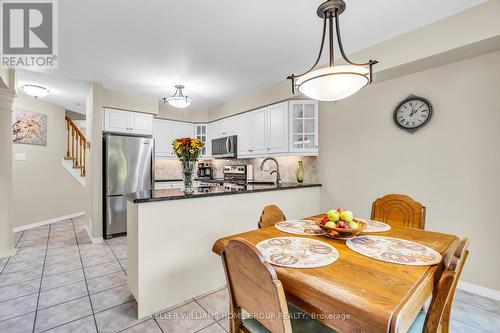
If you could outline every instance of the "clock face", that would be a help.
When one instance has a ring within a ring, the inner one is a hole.
[[[413,97],[414,98],[409,98],[399,104],[395,111],[394,118],[395,121],[398,126],[410,130],[415,130],[422,126],[430,119],[432,112],[432,108],[429,102],[423,98]]]

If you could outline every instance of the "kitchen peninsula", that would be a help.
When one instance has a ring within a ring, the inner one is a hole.
[[[220,258],[212,253],[211,249],[216,240],[222,237],[257,229],[258,215],[266,205],[277,204],[289,219],[318,214],[320,210],[320,184],[283,183],[282,186],[249,185],[243,190],[235,191],[219,186],[195,189],[195,193],[187,196],[179,189],[166,189],[138,192],[127,195],[128,263],[128,284],[138,304],[138,317],[142,318],[173,306],[199,295],[226,285]]]

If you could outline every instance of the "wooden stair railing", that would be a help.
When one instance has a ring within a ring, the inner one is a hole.
[[[67,132],[67,149],[66,156],[63,158],[66,160],[73,160],[73,169],[80,169],[80,174],[82,177],[86,176],[86,137],[75,124],[72,119],[66,116]]]

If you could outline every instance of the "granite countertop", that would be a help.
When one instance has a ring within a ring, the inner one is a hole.
[[[174,182],[183,181],[183,179],[158,179],[154,180],[154,182]]]
[[[243,188],[238,190],[232,189],[228,189],[223,186],[215,186],[194,188],[194,193],[190,195],[185,195],[182,189],[171,188],[137,192],[126,195],[127,200],[136,203],[143,203],[160,201],[171,200],[190,199],[194,198],[215,196],[232,195],[258,192],[273,191],[314,187],[318,187],[322,186],[321,184],[305,183],[284,183],[279,188],[275,185],[248,185]]]

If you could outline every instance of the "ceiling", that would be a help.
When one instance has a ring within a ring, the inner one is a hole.
[[[22,86],[26,84],[34,84],[46,87],[49,91],[48,95],[39,99],[62,106],[69,110],[81,113],[85,113],[86,98],[90,88],[90,81],[73,80],[58,73],[52,73],[48,74],[41,72],[28,71],[24,70],[19,70],[17,73],[17,85],[19,93],[23,93]]]
[[[46,100],[57,99],[60,90],[76,90],[61,97],[61,104],[69,108],[75,102],[83,103],[88,90],[88,81],[102,82],[105,88],[160,97],[170,96],[175,92],[174,85],[180,83],[186,86],[185,93],[192,98],[194,108],[205,108],[213,106],[244,93],[259,89],[285,79],[287,75],[305,70],[312,64],[319,46],[322,24],[315,11],[321,0],[255,0],[251,1],[233,0],[204,1],[200,0],[148,0],[144,1],[122,0],[65,0],[59,2],[59,69],[44,75],[22,71],[19,76],[23,82],[38,77],[38,84],[43,82],[55,93]],[[347,53],[352,53],[482,3],[482,0],[347,0],[347,8],[340,19],[344,45]],[[51,88],[51,83],[61,88]]]

